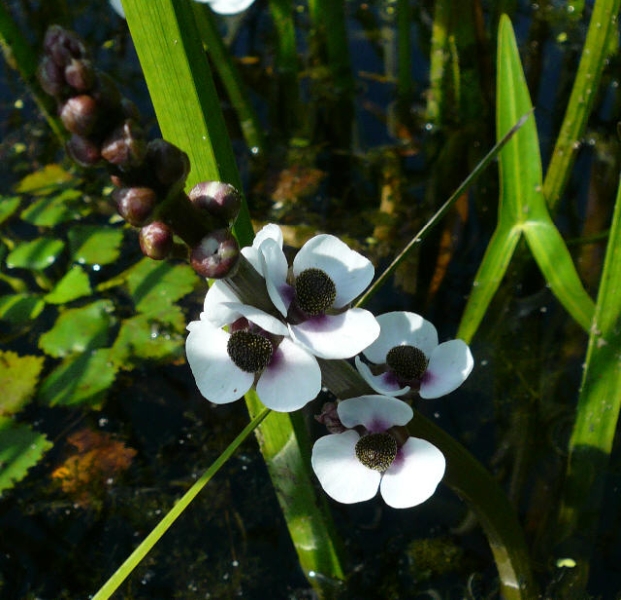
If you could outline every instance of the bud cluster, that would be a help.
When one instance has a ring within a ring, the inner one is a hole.
[[[203,182],[194,187],[188,197],[183,190],[190,170],[190,162],[186,153],[167,141],[160,139],[148,141],[139,121],[140,115],[134,103],[122,96],[112,78],[95,68],[84,43],[75,33],[54,25],[49,28],[44,38],[44,55],[37,70],[42,89],[57,99],[60,119],[70,134],[66,149],[72,159],[83,167],[106,165],[116,188],[112,195],[119,213],[130,225],[141,228],[139,236],[141,248],[145,255],[157,260],[167,258],[175,247],[173,235],[180,237],[190,247],[190,263],[202,277],[217,277],[231,276],[239,258],[239,247],[229,228],[241,209],[241,194],[229,184],[218,182]]]

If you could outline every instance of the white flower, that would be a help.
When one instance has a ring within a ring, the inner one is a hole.
[[[316,397],[321,388],[321,372],[315,357],[290,339],[286,324],[257,308],[240,303],[223,281],[216,281],[206,295],[204,310],[199,319],[188,324],[189,334],[186,341],[186,353],[189,364],[201,394],[210,401],[219,404],[230,403],[241,397],[256,383],[256,391],[263,404],[274,411],[287,412],[297,410]],[[229,333],[221,328],[226,325],[230,327]]]
[[[200,3],[207,3],[216,14],[227,15],[236,14],[245,10],[255,1],[253,0],[194,0]],[[125,18],[125,14],[122,5],[121,0],[108,0],[111,6],[120,17]]]
[[[261,264],[260,271],[265,278],[268,292],[274,305],[287,321],[292,339],[318,357],[329,359],[349,358],[359,353],[379,336],[379,326],[373,314],[366,310],[358,308],[348,308],[349,304],[366,289],[373,277],[374,268],[371,262],[334,236],[325,234],[315,236],[303,245],[294,259],[290,270],[282,248],[282,235],[276,226],[270,224],[260,232],[261,240],[256,247],[256,258]]]
[[[422,398],[437,398],[455,390],[463,383],[473,369],[474,362],[469,348],[466,343],[458,339],[438,344],[438,335],[434,326],[417,314],[406,312],[391,312],[377,317],[381,330],[379,337],[362,353],[371,365],[367,364],[357,356],[355,360],[357,369],[370,386],[378,393],[390,396],[399,396],[412,390],[418,392]]]
[[[363,501],[373,498],[379,489],[384,501],[393,508],[409,508],[426,501],[435,491],[444,474],[446,462],[443,454],[433,445],[425,440],[407,436],[390,428],[407,425],[413,415],[412,409],[402,401],[391,397],[368,395],[339,402],[337,411],[342,424],[349,428],[362,426],[367,431],[362,436],[354,429],[321,437],[313,446],[311,461],[313,469],[326,493],[339,502],[349,504]]]

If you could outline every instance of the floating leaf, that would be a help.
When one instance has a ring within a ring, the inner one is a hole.
[[[65,359],[44,381],[39,390],[38,398],[43,402],[51,406],[59,405],[72,406],[83,404],[98,408],[104,400],[107,391],[114,381],[117,370],[109,359],[109,348],[104,348]]]
[[[0,197],[0,225],[14,214],[19,207],[21,202],[21,198],[17,196],[12,197]]]
[[[0,492],[11,488],[17,482],[24,478],[28,470],[38,462],[46,451],[52,447],[52,443],[48,441],[44,434],[35,431],[25,424],[18,423],[9,417],[0,417]]]
[[[130,271],[128,275],[128,284],[129,292],[134,301],[137,311],[146,313],[154,311],[159,312],[162,307],[168,307],[192,291],[199,280],[197,275],[188,265],[182,264],[175,265],[164,261],[156,261],[146,258],[136,264]]]
[[[80,205],[82,194],[80,191],[73,189],[66,189],[59,194],[52,197],[43,197],[38,199],[22,212],[21,219],[36,226],[47,227],[51,227],[64,222],[80,219],[81,213],[74,200],[80,199]]]
[[[82,225],[71,229],[68,234],[71,253],[74,261],[85,264],[108,264],[113,262],[118,258],[120,251],[120,247],[123,237],[123,230],[97,226],[87,225]]]
[[[2,398],[0,402],[0,417],[11,415],[18,412],[34,395],[44,360],[42,356],[20,356],[14,352],[0,350],[0,380],[2,384]]]
[[[128,369],[137,366],[141,360],[173,360],[182,356],[185,337],[186,320],[180,308],[174,305],[166,308],[158,314],[140,314],[123,321],[118,335],[111,349],[111,360],[120,367]]]
[[[85,428],[74,433],[68,437],[68,442],[76,448],[75,452],[65,460],[63,464],[52,472],[52,478],[60,482],[63,492],[72,496],[73,500],[82,506],[88,506],[109,488],[109,481],[118,477],[121,473],[129,468],[136,453],[134,449],[115,439],[108,433],[95,431]]]
[[[6,263],[8,268],[23,268],[35,270],[42,270],[55,262],[63,250],[65,246],[64,242],[58,239],[50,238],[40,238],[27,242],[22,243],[17,246],[10,252],[6,258]]]
[[[92,291],[88,274],[79,266],[75,264],[56,285],[52,291],[44,297],[45,301],[52,304],[62,304],[67,303],[78,298],[90,295]]]
[[[73,180],[74,176],[70,173],[66,171],[58,164],[50,164],[35,172],[23,178],[16,188],[19,193],[30,193],[40,195],[45,195],[57,190],[59,186],[67,183]]]
[[[72,353],[78,353],[105,346],[108,341],[109,331],[113,321],[111,314],[114,309],[113,303],[107,300],[101,300],[80,308],[68,309],[60,315],[51,329],[39,338],[39,347],[48,354],[55,357],[62,357]]]
[[[34,319],[40,314],[44,307],[45,303],[41,296],[27,293],[18,293],[0,297],[0,319],[15,324],[20,324],[28,322]]]

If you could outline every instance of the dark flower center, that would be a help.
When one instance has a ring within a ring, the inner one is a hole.
[[[231,334],[227,346],[227,351],[229,356],[235,365],[245,372],[256,373],[268,366],[271,360],[274,348],[270,340],[265,337],[265,336],[247,331],[237,331]]]
[[[311,268],[303,271],[296,277],[295,284],[295,289],[297,301],[299,308],[311,317],[325,313],[332,305],[336,298],[336,286],[330,277],[322,270],[315,268]]]
[[[360,438],[356,444],[355,449],[356,456],[361,463],[369,468],[383,473],[390,467],[396,457],[398,448],[396,439],[387,433],[371,433]]]
[[[391,348],[386,358],[386,364],[399,380],[406,382],[413,381],[420,381],[427,368],[428,362],[427,358],[421,350],[413,346],[407,345],[402,345]]]

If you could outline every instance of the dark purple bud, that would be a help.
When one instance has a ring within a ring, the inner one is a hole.
[[[238,190],[230,184],[216,181],[207,181],[196,184],[191,190],[188,195],[190,199],[196,207],[207,212],[226,223],[234,221],[239,213],[242,203],[242,197]]]
[[[324,424],[330,433],[341,433],[346,431],[346,427],[343,426],[337,411],[337,403],[333,402],[326,402],[322,407],[320,414],[315,416],[315,419],[320,423]]]
[[[163,260],[169,255],[173,247],[173,234],[169,227],[160,221],[156,221],[140,229],[139,240],[142,252],[146,256],[155,260]]]
[[[83,167],[91,167],[98,164],[101,159],[101,154],[99,145],[88,138],[74,134],[73,133],[66,145],[66,151],[73,160]]]
[[[117,166],[122,170],[128,170],[136,167],[142,164],[145,158],[147,146],[144,133],[141,127],[135,122],[131,120],[127,120],[120,126],[115,128],[111,134],[102,142],[101,153],[102,157],[107,161]]]
[[[190,258],[190,264],[197,274],[206,278],[220,278],[233,276],[237,270],[239,257],[240,253],[239,246],[236,239],[228,229],[220,229],[212,232],[203,238],[196,247],[192,248]]]
[[[141,115],[135,103],[125,97],[121,97],[121,108],[123,116],[127,119],[132,119],[139,123]]]
[[[83,136],[89,135],[95,128],[98,119],[101,114],[95,101],[90,95],[80,95],[69,98],[62,106],[60,113],[60,117],[67,130],[73,133]]]
[[[66,95],[69,89],[65,81],[63,68],[56,65],[50,57],[44,56],[39,64],[37,72],[37,76],[43,90],[49,95],[57,97]]]
[[[170,186],[176,183],[184,182],[190,171],[190,162],[187,154],[172,144],[162,139],[157,139],[149,142],[147,150],[147,160],[158,181],[165,186]]]
[[[66,83],[77,92],[82,93],[90,91],[94,86],[96,79],[94,67],[89,59],[71,59],[71,61],[64,70],[64,75]]]
[[[134,187],[130,188],[124,188],[115,190],[112,195],[117,205],[117,209],[120,215],[130,224],[137,227],[142,226],[152,218],[154,209],[157,203],[157,195],[153,189],[145,187]]]
[[[45,51],[58,66],[66,66],[70,63],[72,58],[87,58],[87,53],[86,48],[80,37],[75,33],[58,26],[54,25],[47,30],[44,40],[44,47]]]
[[[115,82],[107,73],[95,69],[95,83],[91,93],[103,110],[110,111],[120,111],[121,101],[122,97]]]

